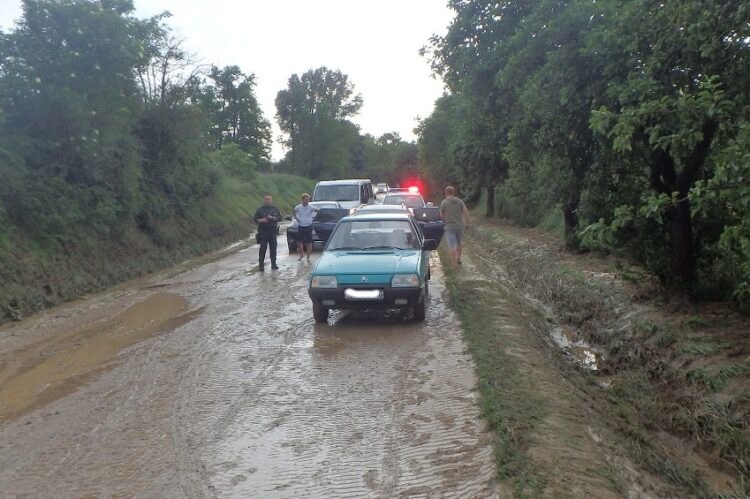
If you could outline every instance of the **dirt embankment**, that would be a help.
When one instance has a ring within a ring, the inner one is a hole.
[[[567,359],[560,365],[571,386],[564,397],[574,409],[555,406],[560,400],[560,380],[538,380],[538,370],[523,349],[497,345],[505,358],[504,369],[516,361],[521,383],[534,379],[535,397],[521,399],[527,409],[521,417],[492,408],[502,433],[512,441],[514,448],[498,454],[500,469],[510,466],[507,476],[521,468],[527,483],[516,483],[517,489],[549,487],[549,462],[558,463],[561,471],[581,457],[555,444],[542,450],[533,443],[540,439],[555,442],[555,433],[567,434],[586,455],[592,440],[609,441],[609,451],[603,451],[601,441],[594,445],[611,466],[598,466],[621,493],[633,493],[633,483],[620,473],[612,472],[623,458],[645,472],[635,483],[657,495],[730,496],[742,497],[749,492],[750,460],[750,321],[722,304],[694,305],[662,289],[657,280],[639,268],[615,258],[566,253],[558,236],[536,229],[523,229],[482,219],[480,229],[472,231],[468,239],[469,266],[450,274],[455,299],[471,303],[491,301],[499,312],[507,309],[507,296],[497,296],[498,289],[509,286],[525,295],[524,301],[538,311],[540,319],[528,320],[557,359]],[[482,329],[481,306],[474,315],[464,314],[464,327]],[[597,494],[593,477],[578,474],[579,489]],[[493,384],[498,380],[480,372],[481,382]],[[510,383],[511,394],[519,384]],[[493,338],[481,338],[486,345]]]

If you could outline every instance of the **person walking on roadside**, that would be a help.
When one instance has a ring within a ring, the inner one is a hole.
[[[452,267],[461,264],[462,243],[464,232],[469,227],[469,213],[463,201],[459,198],[455,197],[455,190],[453,186],[446,186],[445,191],[445,199],[441,202],[440,209],[440,215],[441,219],[444,223],[444,235],[449,248]]]
[[[310,258],[313,244],[312,235],[313,230],[312,226],[314,215],[321,209],[309,204],[310,196],[308,193],[303,193],[301,197],[302,202],[294,208],[294,216],[298,223],[298,243],[299,261],[301,261],[304,255],[304,249],[307,248],[307,262],[310,262]]]
[[[278,223],[281,218],[281,213],[272,203],[272,196],[267,193],[264,196],[264,204],[256,210],[254,218],[255,223],[258,224],[258,231],[256,235],[256,239],[259,244],[259,271],[263,272],[266,252],[270,245],[270,252],[271,268],[277,271],[277,245]]]

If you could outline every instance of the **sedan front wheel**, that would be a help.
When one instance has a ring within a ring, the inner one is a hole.
[[[426,317],[426,312],[428,296],[428,284],[426,280],[425,285],[424,294],[421,302],[416,305],[413,310],[413,316],[416,321],[424,321]]]
[[[316,323],[327,323],[329,315],[329,309],[321,306],[316,303],[313,303],[313,313]]]

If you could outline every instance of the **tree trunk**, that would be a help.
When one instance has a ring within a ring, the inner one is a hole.
[[[578,199],[564,203],[563,209],[564,221],[564,237],[565,243],[568,248],[576,248],[575,233],[578,223],[578,217],[577,213],[578,203]]]
[[[718,126],[713,120],[709,120],[702,125],[703,138],[695,147],[685,161],[685,166],[680,174],[676,178],[675,186],[680,200],[667,210],[671,243],[671,266],[675,277],[681,286],[690,289],[694,283],[695,273],[695,265],[690,202],[687,197],[696,180],[701,178],[705,162]]]
[[[490,183],[487,187],[487,196],[486,217],[493,217],[495,214],[495,185]]]
[[[694,260],[692,234],[692,226],[690,206],[689,200],[685,199],[667,209],[671,247],[671,266],[673,274],[680,286],[689,287],[693,281],[694,275]]]

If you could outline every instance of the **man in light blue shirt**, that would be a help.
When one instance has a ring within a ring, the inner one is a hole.
[[[297,205],[294,209],[294,216],[298,223],[298,244],[299,260],[302,260],[304,253],[304,247],[308,248],[306,257],[308,262],[310,261],[310,256],[312,252],[312,225],[314,216],[321,209],[309,204],[310,196],[308,193],[302,193],[302,203]]]

